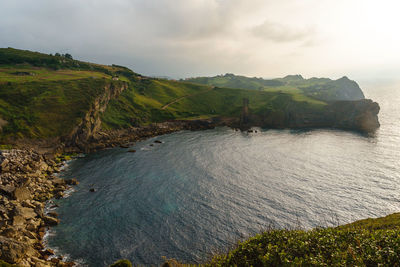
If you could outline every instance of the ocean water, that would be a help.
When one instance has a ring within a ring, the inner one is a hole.
[[[195,132],[184,131],[146,140],[135,144],[136,153],[128,153],[126,149],[119,148],[101,151],[71,162],[62,174],[66,178],[76,177],[80,183],[67,198],[56,200],[61,223],[50,231],[47,244],[53,248],[86,266],[106,266],[119,258],[127,258],[136,264],[153,265],[161,264],[163,256],[189,263],[200,263],[210,258],[213,253],[225,251],[237,241],[271,227],[280,228],[305,228],[333,226],[364,218],[383,216],[400,211],[400,87],[390,84],[377,86],[373,84],[363,87],[367,96],[379,102],[381,106],[380,120],[382,128],[373,136],[330,129],[302,131],[280,130],[260,130],[256,133],[247,134],[224,128]],[[96,193],[88,192],[90,188],[96,188]],[[161,144],[153,142],[160,139]]]

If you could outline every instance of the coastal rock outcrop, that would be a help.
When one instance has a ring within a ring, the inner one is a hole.
[[[257,126],[267,128],[334,128],[357,131],[367,133],[372,133],[377,130],[380,126],[378,118],[378,114],[380,109],[379,104],[369,99],[362,99],[354,101],[339,101],[331,102],[319,110],[306,108],[299,103],[293,103],[287,106],[284,110],[272,111],[266,111],[263,116],[257,115],[251,115],[251,119],[244,129],[246,129],[252,126]]]

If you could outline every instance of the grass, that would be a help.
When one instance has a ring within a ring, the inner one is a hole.
[[[232,89],[192,83],[158,79],[146,78],[124,67],[116,65],[108,66],[78,61],[64,56],[55,56],[8,48],[0,50],[0,119],[8,122],[2,128],[0,139],[28,137],[32,138],[63,137],[68,135],[79,123],[92,106],[94,99],[103,93],[106,85],[113,84],[120,86],[123,81],[129,85],[117,99],[112,99],[101,117],[103,129],[118,129],[177,119],[188,120],[221,116],[238,118],[241,112],[243,98],[248,98],[250,102],[250,112],[261,117],[275,117],[284,118],[285,111],[288,107],[317,112],[324,107],[325,103],[306,96],[296,86],[288,86],[282,81],[240,77],[239,82],[244,86],[250,83],[254,87],[263,86],[260,90]],[[233,75],[219,77],[218,83],[222,84],[229,78],[234,85],[238,83]],[[119,76],[119,81],[112,81],[111,77]]]
[[[321,266],[400,266],[400,212],[382,218],[361,220],[353,223],[333,228],[315,229],[309,231],[299,230],[270,230],[255,236],[243,242],[239,242],[236,248],[224,254],[217,255],[205,266]]]
[[[108,79],[98,79],[89,78],[85,79],[45,81],[41,81],[13,83],[0,83],[0,117],[8,122],[3,128],[2,137],[12,136],[33,138],[40,137],[51,137],[64,136],[70,133],[75,126],[79,123],[91,106],[95,98],[104,92],[105,86],[111,83],[122,83],[119,81],[112,81]]]
[[[186,81],[199,84],[210,85],[221,87],[267,91],[272,92],[283,92],[291,94],[296,101],[304,101],[312,103],[321,103],[326,101],[349,100],[356,100],[364,98],[364,95],[356,82],[350,80],[346,77],[337,80],[333,80],[325,78],[315,78],[305,79],[299,75],[290,75],[283,78],[271,79],[265,79],[254,77],[253,78],[229,74],[228,74],[211,77],[201,77],[186,79]]]
[[[290,94],[295,101],[302,101],[307,102],[311,104],[322,105],[326,105],[326,102],[310,97],[304,94],[303,91],[296,87],[285,85],[286,86],[270,87],[266,87],[262,90],[269,92],[280,92]]]
[[[250,109],[252,113],[261,115],[267,112],[272,112],[285,110],[286,106],[295,104],[304,108],[316,110],[323,108],[325,103],[320,101],[314,100],[307,101],[306,97],[302,98],[291,92],[273,92],[213,87],[203,85],[165,80],[149,79],[144,81],[132,82],[129,89],[122,93],[119,98],[111,101],[105,113],[102,115],[103,127],[108,129],[119,128],[124,128],[134,124],[138,125],[175,119],[189,120],[196,118],[209,118],[217,116],[239,117],[242,107],[243,98],[248,98],[250,102]],[[162,107],[168,103],[172,104],[163,110]],[[173,103],[177,98],[179,101]]]
[[[59,81],[79,79],[88,78],[111,78],[110,76],[104,73],[92,71],[63,70],[56,70],[40,68],[34,68],[26,66],[21,68],[9,67],[5,67],[1,66],[0,69],[0,83],[22,83],[38,81]],[[26,73],[26,75],[18,75],[18,73]]]

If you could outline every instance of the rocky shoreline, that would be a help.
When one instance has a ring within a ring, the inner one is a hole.
[[[10,143],[17,149],[0,151],[0,236],[0,260],[21,266],[74,266],[74,262],[64,262],[61,256],[55,256],[53,251],[44,247],[42,242],[46,229],[59,223],[56,213],[44,214],[44,208],[47,201],[53,198],[63,198],[63,193],[69,186],[67,181],[52,175],[56,172],[59,172],[62,165],[62,158],[55,158],[63,153],[88,153],[107,148],[120,146],[126,147],[138,141],[148,138],[183,130],[201,130],[210,129],[220,126],[227,126],[244,130],[248,129],[252,126],[258,126],[257,124],[240,126],[239,120],[234,118],[213,118],[201,120],[172,121],[152,124],[140,127],[131,127],[126,129],[92,132],[88,134],[84,131],[69,137],[47,140],[19,140]],[[280,125],[272,125],[272,128],[281,128]]]
[[[47,201],[54,197],[58,198],[63,196],[63,191],[67,189],[66,181],[53,175],[54,172],[58,172],[62,163],[57,163],[54,159],[45,157],[30,149],[24,150],[13,149],[0,151],[1,170],[0,179],[0,214],[1,218],[0,225],[0,259],[6,262],[23,266],[73,266],[73,262],[66,262],[62,261],[62,257],[54,257],[49,260],[49,257],[54,255],[53,251],[44,247],[42,242],[46,229],[59,223],[56,213],[44,214],[44,208]]]
[[[123,146],[147,138],[183,130],[195,130],[210,129],[222,124],[207,120],[205,121],[182,121],[168,122],[141,127],[105,132],[100,132],[94,137],[89,139],[84,143],[67,143],[48,148],[35,149],[29,148],[25,150],[21,147],[37,147],[39,143],[14,143],[20,149],[0,150],[0,253],[0,260],[23,267],[34,266],[42,267],[49,266],[74,266],[76,263],[63,261],[63,257],[54,255],[54,251],[45,248],[43,244],[43,238],[47,229],[58,224],[59,220],[56,213],[52,212],[45,213],[45,205],[50,199],[63,197],[63,192],[72,185],[78,183],[74,179],[70,181],[57,177],[53,174],[59,172],[65,158],[56,156],[67,152],[91,152],[110,147]]]

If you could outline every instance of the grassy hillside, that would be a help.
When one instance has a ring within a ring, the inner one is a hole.
[[[276,81],[263,83],[271,85],[281,84],[282,86],[260,91],[256,90],[234,89],[191,83],[144,77],[124,67],[115,65],[109,66],[73,60],[71,55],[50,55],[34,52],[3,47],[0,51],[0,116],[1,138],[16,137],[24,137],[35,138],[61,136],[67,135],[82,119],[91,107],[95,98],[104,93],[105,86],[112,84],[117,86],[124,82],[128,83],[129,87],[116,99],[111,100],[106,110],[101,116],[103,129],[124,128],[175,119],[185,119],[208,118],[218,116],[239,117],[241,111],[243,98],[250,98],[250,110],[252,114],[260,114],[274,112],[283,112],[286,106],[295,104],[305,109],[317,110],[323,108],[325,103],[306,96],[298,89]],[[111,79],[118,76],[118,81]]]
[[[10,137],[50,137],[67,135],[80,121],[92,105],[94,99],[104,92],[104,86],[112,84],[117,85],[140,76],[119,66],[107,66],[82,62],[60,56],[53,56],[27,51],[9,48],[0,50],[0,114],[1,140]],[[114,81],[110,78],[119,75],[119,81]]]
[[[243,242],[239,243],[237,247],[224,255],[217,255],[206,265],[211,266],[290,266],[294,265],[307,266],[400,266],[400,214],[396,213],[383,218],[362,220],[354,223],[334,228],[316,229],[308,231],[298,230],[271,230],[255,236]]]
[[[354,100],[363,99],[364,95],[356,82],[350,80],[346,77],[337,80],[333,80],[325,78],[317,78],[305,79],[300,75],[290,75],[283,78],[271,79],[253,78],[229,74],[228,74],[211,77],[201,77],[186,79],[185,81],[194,83],[224,87],[246,89],[274,92],[283,92],[294,95],[293,97],[303,101],[311,101],[316,100],[327,101],[348,100]]]
[[[288,104],[295,103],[306,108],[317,110],[325,106],[324,102],[314,100],[308,101],[300,97],[298,99],[289,93],[275,92],[267,92],[250,90],[223,88],[174,81],[153,79],[147,79],[131,83],[129,90],[124,91],[119,98],[111,101],[102,119],[105,128],[122,128],[132,124],[137,125],[174,119],[184,119],[207,118],[216,116],[239,117],[242,107],[243,98],[248,98],[250,102],[250,112],[253,114],[262,114],[266,112],[277,111],[283,111]]]

